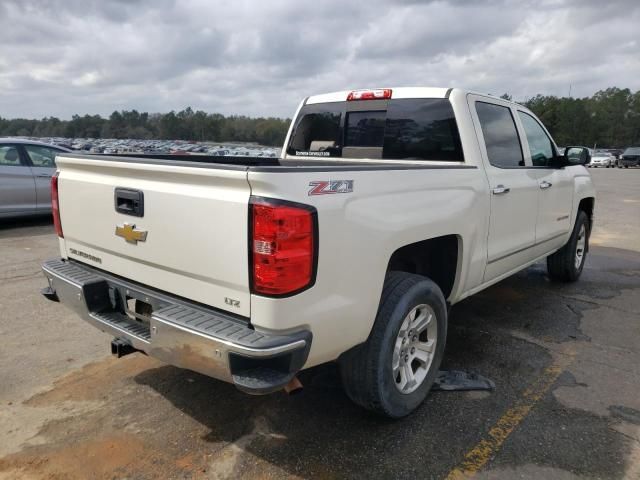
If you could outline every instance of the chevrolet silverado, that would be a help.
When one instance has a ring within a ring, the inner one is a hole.
[[[453,88],[387,88],[349,91],[310,96],[299,104],[279,159],[193,156],[103,156],[59,154],[51,191],[55,225],[61,256],[42,264],[49,285],[42,293],[68,306],[94,326],[113,335],[112,352],[119,356],[138,350],[169,363],[235,384],[246,393],[266,394],[292,386],[300,370],[331,361],[338,362],[345,391],[356,404],[389,417],[404,417],[421,404],[436,378],[445,347],[449,307],[545,257],[550,279],[565,282],[577,281],[584,267],[593,220],[595,192],[588,170],[589,152],[583,147],[568,147],[560,152],[543,124],[527,108],[503,99]]]

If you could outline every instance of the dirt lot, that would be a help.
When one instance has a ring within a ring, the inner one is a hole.
[[[108,352],[109,337],[93,329],[63,307],[46,301],[38,292],[45,283],[38,266],[42,260],[57,255],[57,242],[46,218],[0,223],[0,479],[149,478],[454,478],[476,474],[478,478],[624,478],[640,479],[640,170],[592,170],[599,193],[591,251],[581,282],[569,286],[548,281],[541,263],[453,307],[450,319],[450,333],[443,367],[465,369],[484,374],[496,382],[495,392],[433,393],[415,414],[395,423],[371,415],[353,406],[341,391],[333,365],[318,367],[300,375],[306,390],[299,396],[248,397],[230,385],[135,354],[116,361]]]

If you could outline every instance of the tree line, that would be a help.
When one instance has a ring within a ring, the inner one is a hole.
[[[210,114],[200,110],[194,111],[189,107],[179,112],[172,111],[166,114],[131,111],[114,111],[107,119],[97,115],[73,116],[71,120],[62,120],[55,117],[46,117],[40,120],[22,119],[0,119],[0,136],[6,136],[161,139],[230,142],[254,142],[265,145],[278,146],[282,144],[291,119],[267,118],[252,118],[244,116],[226,116],[216,113]],[[640,145],[640,92],[614,87],[596,92],[592,97],[576,98],[537,95],[521,103],[536,113],[554,137],[558,145],[581,145],[608,148],[620,148],[632,145]],[[510,95],[504,93],[503,98],[511,99]]]
[[[40,120],[28,119],[5,119],[0,116],[0,136],[66,137],[71,138],[117,138],[185,140],[200,141],[235,142],[255,142],[263,145],[278,146],[282,144],[290,122],[290,119],[268,118],[252,118],[244,116],[225,116],[217,113],[209,114],[201,110],[195,111],[189,107],[179,112],[172,111],[164,114],[122,110],[113,112],[107,119],[97,115],[73,115],[72,120],[64,120],[54,117],[46,117]]]
[[[522,103],[537,115],[550,132],[559,146],[578,145],[601,148],[621,148],[640,145],[640,91],[633,92],[629,89],[613,87],[596,92],[592,97],[576,98],[537,95]],[[510,98],[506,93],[503,97]]]

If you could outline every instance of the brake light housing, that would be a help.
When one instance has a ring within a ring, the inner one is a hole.
[[[58,237],[64,238],[63,232],[60,219],[59,201],[58,186],[58,180],[59,172],[56,172],[51,178],[51,200],[52,208],[53,220],[55,231]]]
[[[392,89],[374,89],[372,90],[358,90],[350,92],[347,97],[347,101],[372,100],[379,100],[390,99],[392,96]]]
[[[273,297],[281,297],[295,295],[313,286],[316,277],[318,248],[318,229],[317,210],[311,206],[294,202],[252,196],[249,205],[249,244],[251,291],[255,294]]]

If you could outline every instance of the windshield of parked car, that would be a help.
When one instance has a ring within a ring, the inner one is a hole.
[[[388,101],[337,102],[307,105],[303,106],[296,120],[287,150],[288,155],[314,157],[369,158],[399,160],[463,161],[462,147],[453,109],[448,99],[393,99]]]
[[[632,147],[626,149],[623,155],[640,155],[640,147]]]

